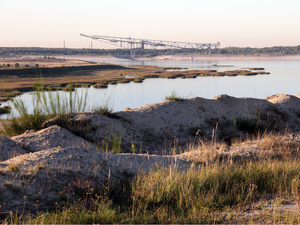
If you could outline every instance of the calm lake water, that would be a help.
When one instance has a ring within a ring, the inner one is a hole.
[[[221,94],[226,94],[237,97],[246,97],[263,98],[276,94],[289,94],[293,95],[300,94],[300,60],[263,60],[241,61],[166,61],[162,60],[158,61],[152,61],[104,61],[110,63],[128,66],[131,65],[151,65],[163,67],[178,67],[190,69],[215,69],[218,71],[232,70],[253,67],[263,67],[266,71],[272,73],[269,75],[243,76],[229,77],[198,77],[194,79],[147,79],[142,83],[136,83],[109,85],[107,89],[96,89],[92,87],[87,89],[83,88],[78,89],[79,93],[84,93],[87,91],[88,96],[87,111],[92,111],[93,108],[107,102],[113,109],[113,111],[123,111],[126,107],[135,108],[148,104],[160,102],[164,101],[165,96],[170,95],[172,91],[176,91],[180,96],[187,97],[193,97],[200,96],[206,98],[213,98]],[[26,93],[20,96],[29,108],[32,108],[32,93]],[[12,104],[9,102],[4,102],[2,106]],[[0,118],[7,118],[7,115],[1,115]],[[64,91],[58,93],[65,95]],[[214,68],[215,64],[220,66]]]

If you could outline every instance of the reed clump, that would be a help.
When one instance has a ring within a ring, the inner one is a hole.
[[[13,136],[18,135],[23,133],[27,130],[41,130],[44,122],[55,117],[59,115],[66,115],[67,113],[80,112],[84,111],[86,107],[87,99],[87,92],[81,96],[77,91],[73,91],[74,87],[70,82],[69,87],[68,85],[69,91],[62,98],[59,93],[54,94],[51,92],[45,90],[43,84],[42,79],[40,79],[34,89],[32,102],[33,106],[33,112],[31,113],[28,112],[28,107],[25,103],[21,98],[17,98],[12,101],[14,108],[18,111],[18,116],[13,115],[11,119],[7,121],[2,121],[3,126],[6,136]]]
[[[113,113],[113,109],[111,107],[110,108],[108,104],[103,104],[105,105],[100,105],[99,107],[95,107],[93,110],[93,112],[104,115],[109,116]]]
[[[172,91],[170,95],[166,96],[165,98],[166,102],[167,100],[172,101],[182,101],[186,98],[181,97],[176,91]]]

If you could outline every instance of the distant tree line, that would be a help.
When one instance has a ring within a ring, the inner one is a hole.
[[[185,49],[160,49],[156,50],[152,49],[136,49],[134,52],[136,56],[153,56],[165,54],[175,54],[180,53],[182,54],[197,53],[205,55],[209,54],[226,55],[296,55],[300,54],[300,45],[296,46],[279,46],[260,48],[253,48],[247,47],[243,48],[237,47],[229,47],[209,50],[205,49],[201,50]],[[50,48],[28,47],[0,47],[0,56],[19,55],[102,55],[125,56],[130,56],[130,50],[126,49],[88,49],[82,48],[78,49],[70,48]]]
[[[259,48],[255,48],[245,47],[247,48],[230,47],[219,49],[216,52],[216,54],[220,54],[239,55],[299,55],[300,53],[300,45],[296,46],[279,46],[269,47]]]

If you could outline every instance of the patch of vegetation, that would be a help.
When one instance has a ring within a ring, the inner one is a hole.
[[[105,83],[98,83],[92,86],[95,88],[106,88],[109,86]]]
[[[63,89],[62,87],[62,90],[67,92],[70,91],[71,92],[76,90],[74,89],[78,86],[75,87],[74,85],[70,84],[66,85]]]
[[[247,209],[256,202],[263,200],[265,196],[281,196],[281,198],[291,196],[299,197],[300,181],[299,183],[300,166],[296,159],[287,161],[273,161],[234,163],[229,164],[215,163],[203,167],[199,167],[183,172],[172,169],[155,169],[149,173],[141,172],[131,181],[119,185],[118,189],[111,186],[111,190],[119,190],[107,192],[101,197],[81,194],[88,197],[51,212],[41,213],[34,217],[24,217],[11,214],[5,221],[12,223],[26,223],[35,224],[40,223],[51,224],[120,223],[132,224],[151,223],[169,224],[188,223],[210,224],[215,223],[226,223],[251,222],[251,218],[224,217],[223,214],[232,214],[241,212]],[[275,221],[276,215],[272,213],[268,221]],[[282,217],[281,222],[287,221]]]
[[[126,83],[129,83],[133,80],[129,79],[121,79],[116,82],[118,83],[124,83],[122,84]]]
[[[265,70],[265,68],[259,67],[253,67],[251,68],[247,68],[245,69],[254,70]]]
[[[99,107],[95,107],[93,110],[93,112],[104,115],[108,116],[112,116],[113,112],[113,109],[108,106],[108,104],[103,104],[105,105],[100,105]]]
[[[171,94],[165,97],[165,100],[174,101],[182,101],[186,99],[180,96],[179,95],[176,91],[172,91]]]
[[[143,79],[134,79],[133,82],[136,83],[141,83],[145,80]]]
[[[111,81],[108,83],[111,85],[113,85],[117,84],[117,81],[115,80]]]
[[[260,112],[256,112],[255,118],[251,118],[247,117],[239,118],[234,119],[234,129],[246,132],[250,134],[255,134],[262,133],[266,131],[278,130],[276,128],[276,127],[279,121],[279,118],[277,118],[273,117],[268,114],[261,114]]]
[[[16,164],[12,164],[8,166],[8,170],[13,172],[17,172],[18,170],[18,165]]]
[[[111,132],[106,138],[107,139],[103,139],[99,146],[103,152],[109,153],[113,153],[118,154],[122,152],[122,134],[120,133],[115,133]]]
[[[33,113],[31,114],[28,113],[27,107],[24,102],[21,98],[17,98],[12,101],[14,108],[19,112],[19,117],[14,117],[9,121],[2,122],[6,136],[13,136],[18,135],[23,133],[27,130],[39,130],[43,128],[44,122],[59,115],[61,116],[69,113],[76,112],[80,112],[85,110],[87,98],[87,94],[79,96],[78,92],[72,92],[73,88],[72,84],[69,84],[69,94],[62,99],[58,92],[57,92],[55,96],[49,91],[45,91],[43,86],[42,79],[36,86],[34,91],[33,100]]]

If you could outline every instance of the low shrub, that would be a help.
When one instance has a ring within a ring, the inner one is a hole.
[[[108,116],[112,115],[113,109],[108,106],[108,104],[104,104],[106,105],[102,105],[98,107],[95,107],[93,110],[94,112],[100,114]]]
[[[255,134],[262,133],[266,131],[278,130],[277,129],[278,119],[276,118],[274,118],[266,114],[260,115],[260,114],[254,118],[251,118],[251,119],[247,117],[239,118],[234,119],[234,129],[246,132],[250,134]]]
[[[185,100],[183,97],[179,96],[179,95],[176,91],[172,91],[171,94],[165,97],[165,100],[174,101],[181,101]]]

